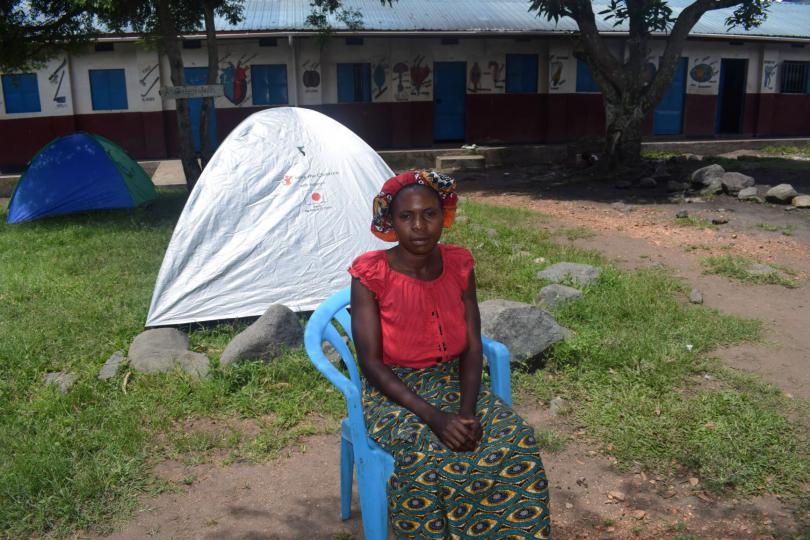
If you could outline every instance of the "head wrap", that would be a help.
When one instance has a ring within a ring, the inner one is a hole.
[[[455,192],[456,184],[454,179],[446,175],[430,170],[412,170],[393,177],[386,181],[382,187],[380,193],[373,199],[373,215],[371,227],[371,232],[376,236],[385,241],[393,242],[397,240],[396,234],[393,228],[390,212],[391,203],[398,192],[406,186],[415,184],[424,185],[431,188],[437,192],[440,198],[443,211],[443,228],[449,228],[454,220],[458,199]]]

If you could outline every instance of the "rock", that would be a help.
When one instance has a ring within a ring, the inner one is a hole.
[[[699,479],[695,477],[690,477],[688,480],[690,485],[693,487],[697,486],[699,483]]]
[[[628,180],[620,180],[615,183],[615,188],[618,189],[628,189],[632,187],[632,182]]]
[[[220,365],[225,366],[235,362],[251,359],[260,359],[266,361],[270,361],[280,355],[284,349],[300,347],[303,343],[303,329],[296,314],[286,306],[279,304],[270,306],[259,319],[233,339],[224,350],[220,360]]]
[[[601,272],[601,269],[585,264],[562,262],[553,265],[537,273],[537,277],[556,283],[569,279],[580,285],[586,285],[598,278]]]
[[[698,289],[694,288],[690,291],[689,297],[689,301],[694,304],[703,304],[704,299],[702,293]]]
[[[657,187],[657,182],[654,178],[650,177],[644,177],[639,180],[639,186],[642,188],[653,188]]]
[[[810,195],[798,195],[792,199],[792,206],[799,208],[810,208]]]
[[[552,416],[556,416],[559,414],[560,410],[565,404],[565,400],[560,396],[556,396],[550,400],[549,407],[549,412]]]
[[[43,383],[46,385],[55,385],[64,394],[66,394],[76,381],[78,377],[76,374],[61,371],[59,372],[52,372],[46,373],[43,377]]]
[[[97,378],[100,380],[108,380],[114,378],[117,374],[119,369],[123,363],[124,359],[124,355],[123,351],[115,351],[107,360],[102,367]]]
[[[632,517],[637,520],[643,520],[645,517],[647,513],[643,510],[634,510],[631,514]]]
[[[689,187],[690,184],[674,180],[668,180],[666,188],[668,192],[675,192],[686,191]]]
[[[322,341],[322,349],[325,355],[330,362],[337,367],[340,367],[342,364],[342,360],[341,356],[335,348],[327,341]],[[350,340],[349,340],[348,336],[342,336],[344,343],[348,345]]]
[[[792,199],[798,195],[794,188],[789,184],[780,184],[773,187],[767,191],[765,197],[770,202],[785,204],[789,203]]]
[[[608,493],[608,498],[618,501],[622,502],[625,501],[626,497],[625,493],[622,492],[617,490],[613,490]]]
[[[533,262],[536,264],[543,264],[546,262],[546,258],[542,257],[538,257],[533,260]]]
[[[578,299],[582,297],[582,292],[574,288],[557,284],[552,284],[540,289],[536,303],[542,307],[553,307],[559,305]]]
[[[150,373],[171,371],[176,368],[180,368],[194,376],[202,377],[207,374],[208,366],[208,359],[204,354],[188,351],[188,335],[174,328],[159,328],[145,331],[135,337],[128,351],[129,366],[135,371]]]
[[[719,180],[725,173],[725,170],[719,164],[714,164],[697,169],[691,174],[690,179],[691,183],[706,186],[710,185],[713,179]]]
[[[176,359],[176,365],[188,374],[199,378],[203,378],[207,376],[209,368],[209,358],[204,354],[191,351],[185,351]]]
[[[723,192],[723,186],[722,182],[719,177],[714,177],[709,179],[708,183],[701,189],[699,193],[704,196],[709,195],[714,195]]]
[[[739,200],[749,200],[753,198],[758,198],[758,191],[756,187],[747,187],[742,189],[738,192],[737,196]]]
[[[738,194],[742,189],[754,186],[755,182],[754,178],[737,172],[727,172],[721,176],[721,182],[727,194],[733,195]]]
[[[461,215],[460,216],[456,216],[454,219],[454,223],[458,223],[460,224],[462,223],[466,223],[468,220],[467,216]]]
[[[485,301],[479,305],[481,317],[481,332],[489,338],[502,342],[509,348],[513,362],[529,361],[538,357],[556,342],[563,340],[570,335],[570,331],[559,325],[553,317],[543,310],[533,305],[500,299]]]
[[[716,218],[712,218],[711,223],[715,225],[718,225],[727,224],[729,220],[725,217],[714,217]]]
[[[676,214],[676,218],[681,219],[685,219],[689,217],[689,214],[687,210],[679,210]]]
[[[486,233],[489,238],[494,238],[497,236],[497,232],[495,229],[491,228],[490,228],[486,230]]]
[[[671,176],[666,166],[666,162],[662,160],[656,163],[655,169],[652,175],[653,179],[667,179]]]

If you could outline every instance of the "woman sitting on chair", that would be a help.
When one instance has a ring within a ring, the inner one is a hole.
[[[366,378],[363,395],[364,416],[370,437],[395,458],[395,469],[388,487],[392,524],[397,538],[550,538],[547,480],[532,428],[481,382],[483,360],[473,258],[465,248],[439,243],[443,227],[451,226],[457,206],[454,179],[431,171],[410,171],[389,179],[374,200],[371,232],[384,240],[399,243],[388,250],[372,251],[357,258],[349,270],[353,278],[351,290],[352,328],[361,369]]]

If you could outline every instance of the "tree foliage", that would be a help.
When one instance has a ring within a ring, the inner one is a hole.
[[[771,0],[696,0],[684,6],[677,15],[667,0],[611,0],[599,14],[615,26],[627,26],[628,35],[623,44],[623,54],[615,55],[608,46],[608,38],[599,33],[592,2],[585,0],[530,0],[529,10],[556,22],[565,17],[571,18],[578,26],[579,32],[575,39],[575,56],[587,63],[596,82],[602,91],[606,121],[605,146],[606,164],[611,169],[639,161],[641,152],[641,125],[644,119],[655,107],[670,85],[688,34],[705,12],[722,9],[736,8],[726,20],[727,28],[741,26],[747,30],[762,23]],[[650,40],[655,32],[664,34],[665,44],[658,67],[651,79],[645,76],[650,51]]]
[[[97,35],[98,30],[94,14],[97,0],[0,0],[0,71],[11,72],[27,71],[39,66],[62,51],[81,48]]]

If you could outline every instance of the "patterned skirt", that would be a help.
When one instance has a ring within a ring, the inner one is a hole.
[[[483,437],[476,450],[471,452],[453,452],[413,413],[389,400],[384,394],[366,383],[363,398],[365,419],[370,436],[395,459],[395,471],[389,482],[388,493],[391,522],[397,538],[474,539],[507,539],[550,538],[547,479],[532,428],[483,384],[477,404],[477,416],[483,428]],[[460,401],[458,359],[423,369],[393,368],[394,373],[411,389],[434,406],[448,412],[457,412]]]

